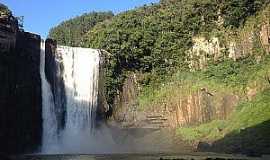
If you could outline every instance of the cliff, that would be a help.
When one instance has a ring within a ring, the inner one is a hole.
[[[269,0],[244,1],[216,1],[202,0],[198,1],[182,0],[163,0],[159,3],[143,6],[117,15],[108,20],[102,21],[89,29],[82,37],[79,45],[92,48],[102,48],[112,53],[104,68],[104,86],[105,98],[100,101],[110,106],[100,111],[100,115],[108,118],[108,123],[114,124],[127,128],[152,128],[177,130],[181,139],[189,141],[197,147],[199,140],[215,144],[214,141],[220,140],[231,133],[238,132],[254,125],[259,125],[270,118],[266,107],[260,108],[258,104],[254,109],[248,106],[253,105],[253,101],[264,104],[269,98],[265,96],[257,102],[256,98],[261,94],[269,91],[269,9]],[[66,35],[55,35],[60,42],[65,39],[74,40],[74,38]],[[255,113],[263,118],[258,120],[254,113],[248,117],[242,114],[243,111]],[[239,152],[243,150],[242,146],[230,152]],[[244,116],[242,120],[235,118],[234,114]],[[59,25],[59,32],[64,32],[65,28]],[[79,21],[83,16],[70,20]],[[259,153],[258,148],[249,149]],[[70,27],[76,27],[76,23]],[[235,126],[231,124],[239,124]]]
[[[198,34],[192,38],[192,46],[186,52],[187,57],[186,61],[189,67],[189,71],[178,71],[164,80],[156,84],[151,84],[145,87],[145,80],[149,74],[140,72],[129,72],[118,95],[115,99],[114,103],[115,109],[111,121],[116,121],[120,126],[131,128],[135,127],[152,128],[175,128],[179,139],[186,140],[196,148],[201,151],[212,151],[230,153],[239,153],[251,155],[269,154],[269,140],[266,135],[269,133],[269,110],[267,107],[269,100],[269,67],[270,27],[269,23],[270,11],[269,5],[263,10],[248,18],[243,25],[238,28],[225,28],[221,25],[211,32]]]
[[[183,86],[178,84],[169,86],[167,86],[166,91],[169,91],[168,95],[160,93],[160,98],[154,99],[145,105],[143,101],[139,99],[140,97],[138,79],[136,74],[131,74],[126,80],[124,84],[123,89],[119,95],[115,100],[115,108],[112,119],[115,120],[124,127],[163,128],[175,128],[181,126],[187,126],[200,124],[209,122],[215,119],[226,119],[238,103],[240,98],[237,94],[204,88],[198,88],[194,90],[189,89],[193,86]],[[151,99],[150,95],[145,95],[150,99]]]
[[[235,61],[245,57],[252,56],[259,61],[266,55],[270,54],[270,44],[269,40],[270,34],[270,27],[269,16],[270,18],[269,5],[265,10],[256,15],[249,17],[246,22],[245,25],[237,29],[226,29],[221,26],[215,30],[209,33],[205,36],[206,33],[200,34],[192,38],[193,42],[193,45],[191,49],[187,51],[188,58],[187,59],[189,66],[190,70],[195,70],[207,68],[207,64],[212,61],[217,62],[227,58],[231,58]]]
[[[181,71],[173,76],[168,78],[167,83],[161,83],[150,95],[146,94],[147,88],[138,83],[144,79],[146,75],[139,72],[128,74],[127,78],[123,85],[122,90],[115,100],[115,116],[118,121],[124,120],[123,114],[135,111],[137,115],[142,115],[138,108],[142,107],[147,116],[152,114],[161,116],[166,120],[167,126],[173,127],[191,125],[204,123],[216,119],[226,119],[236,106],[241,99],[251,99],[255,96],[257,92],[262,91],[265,87],[254,79],[245,80],[245,84],[234,84],[244,88],[243,93],[238,92],[230,86],[235,81],[226,81],[224,85],[221,79],[215,82],[215,86],[204,77],[201,81],[200,74],[202,73],[207,77],[224,76],[223,80],[234,74],[230,67],[244,67],[244,65],[240,66],[249,57],[253,57],[256,62],[253,66],[257,64],[263,64],[265,57],[270,54],[269,50],[270,44],[269,6],[262,11],[248,18],[242,27],[235,29],[231,29],[220,26],[211,32],[199,34],[192,38],[193,44],[191,48],[186,51],[188,65],[191,72],[187,73]],[[218,71],[218,64],[222,70]],[[223,88],[217,88],[222,84]],[[145,115],[143,120],[147,120]]]
[[[20,31],[18,28],[18,24],[15,18],[10,15],[3,16],[1,12],[0,21],[0,76],[0,82],[1,86],[0,95],[0,142],[1,140],[0,148],[0,152],[5,153],[16,153],[29,152],[37,149],[41,141],[42,125],[42,119],[41,112],[42,114],[41,85],[41,81],[39,72],[40,56],[40,36],[31,33]]]

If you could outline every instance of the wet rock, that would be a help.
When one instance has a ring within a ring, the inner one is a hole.
[[[57,44],[56,41],[55,41],[51,39],[47,39],[45,42],[45,72],[46,78],[50,85],[52,90],[53,95],[54,105],[58,107],[56,107],[57,117],[57,122],[57,126],[59,126],[58,131],[59,131],[64,128],[66,111],[64,110],[66,103],[66,97],[64,81],[63,76],[64,73],[62,61],[62,55],[56,53]]]

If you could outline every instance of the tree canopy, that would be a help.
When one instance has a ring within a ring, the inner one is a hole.
[[[49,33],[49,38],[51,38],[55,39],[58,43],[59,44],[63,45],[76,46],[81,46],[80,41],[81,37],[85,34],[93,27],[98,23],[111,18],[114,16],[112,12],[90,12],[92,13],[85,14],[63,22],[57,26],[51,29]]]
[[[2,15],[6,15],[10,16],[12,14],[10,10],[9,10],[7,6],[1,3],[0,4],[0,17]]]
[[[80,45],[84,47],[97,48],[105,49],[112,54],[109,62],[106,66],[106,81],[107,97],[110,104],[119,90],[120,89],[127,72],[134,71],[144,73],[148,73],[144,75],[149,75],[144,83],[160,80],[167,75],[169,75],[177,70],[187,70],[187,64],[186,62],[187,58],[186,52],[192,45],[192,37],[200,33],[211,33],[214,29],[225,28],[236,28],[243,24],[248,16],[252,15],[269,3],[269,0],[177,0],[161,0],[160,3],[148,5],[121,13],[113,17],[109,16],[95,23],[85,30],[81,28],[81,16],[66,22],[55,28],[50,33],[51,37],[56,39],[61,43],[71,45]],[[84,37],[79,41],[77,38]],[[222,19],[222,23],[219,23],[220,19]],[[112,19],[105,20],[108,17]]]

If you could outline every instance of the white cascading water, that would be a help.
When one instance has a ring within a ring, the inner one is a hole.
[[[98,50],[83,48],[78,48],[63,46],[57,47],[57,53],[62,56],[62,63],[64,67],[64,80],[66,96],[66,121],[65,128],[63,132],[63,144],[69,152],[74,151],[74,148],[78,148],[78,149],[82,147],[82,143],[86,141],[86,136],[88,140],[89,138],[94,124],[95,118],[95,112],[97,104],[98,94],[99,63],[99,54]],[[69,139],[73,139],[72,141]]]
[[[57,135],[57,130],[56,115],[53,104],[51,104],[52,100],[52,93],[49,85],[45,78],[44,67],[44,59],[41,65],[42,88],[43,106],[43,153],[73,153],[86,152],[81,149],[84,148],[89,148],[89,141],[91,138],[91,134],[95,119],[95,114],[98,97],[98,89],[99,67],[100,56],[98,50],[83,48],[79,48],[63,46],[58,46],[56,52],[57,55],[61,56],[61,63],[63,66],[63,74],[62,72],[65,87],[66,101],[65,109],[66,113],[65,124],[64,129]],[[44,56],[44,51],[42,48],[41,55]]]
[[[42,112],[43,126],[42,145],[42,151],[47,153],[50,152],[54,151],[56,146],[58,137],[57,134],[57,121],[54,103],[53,101],[53,97],[50,85],[47,80],[45,74],[45,44],[42,40],[41,42],[40,51],[40,72],[41,80],[42,88],[41,86],[42,92]]]

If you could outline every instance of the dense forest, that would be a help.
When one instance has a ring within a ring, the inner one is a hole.
[[[112,12],[92,12],[90,13],[84,14],[78,17],[76,17],[67,21],[62,22],[61,24],[56,27],[51,29],[49,35],[56,40],[59,44],[73,46],[77,46],[81,45],[81,37],[84,35],[98,23],[110,19],[114,16]]]
[[[89,87],[97,92],[97,116],[92,116],[99,120],[97,128],[105,126],[110,128],[133,129],[146,129],[173,132],[173,140],[188,143],[194,150],[199,151],[243,154],[249,156],[260,156],[270,154],[270,21],[270,0],[160,0],[160,3],[153,3],[116,14],[110,11],[104,12],[90,12],[62,22],[50,30],[48,44],[56,40],[57,45],[88,48],[101,49],[101,53],[96,50],[95,56],[102,53],[102,67],[99,59],[95,57],[95,69],[94,78],[99,71],[99,78],[98,88]],[[0,21],[14,20],[16,28],[14,43],[19,44],[16,38],[29,35],[22,28],[19,17],[13,17],[11,11],[4,5],[0,5]],[[76,59],[72,64],[72,74],[70,78],[74,79],[74,91],[78,85],[75,81],[77,75],[84,76],[80,67],[89,67],[89,61],[85,57],[77,58],[73,55],[81,56],[81,50],[72,51],[72,59]],[[65,70],[71,71],[66,64],[71,61],[65,61],[66,56],[62,55],[63,60],[52,62],[46,55],[43,60],[50,65],[59,64],[61,75],[66,76]],[[67,123],[74,116],[69,116],[67,106],[78,107],[65,98],[71,95],[60,93],[66,103],[62,113]],[[47,73],[40,73],[37,66],[37,77],[42,83],[46,82]],[[21,69],[20,64],[25,60],[19,58],[18,64],[14,61],[11,65]],[[58,108],[57,93],[53,91],[55,105],[49,105]],[[81,100],[78,106],[83,106],[81,102],[93,102],[91,95],[88,100]],[[80,95],[76,91],[71,99],[77,103],[76,95]],[[93,81],[88,79],[87,84],[77,81],[82,86],[86,86]],[[39,90],[42,89],[42,96],[47,90],[38,86]],[[69,93],[70,86],[66,86],[66,92]],[[8,23],[5,27],[9,28],[13,24]],[[76,68],[76,62],[83,64]],[[52,51],[46,52],[39,52],[48,55]],[[168,141],[161,136],[160,141]],[[39,35],[36,44],[39,48]],[[51,45],[51,50],[55,49],[55,45]],[[96,103],[91,103],[92,107],[96,107]],[[39,57],[36,62],[41,64]],[[54,85],[51,89],[58,90]],[[26,58],[32,61],[34,57]],[[87,116],[93,115],[87,111]],[[55,54],[62,54],[57,50]],[[86,93],[93,93],[87,89]],[[35,102],[30,98],[29,102]],[[83,121],[90,118],[82,118]],[[5,71],[10,72],[8,67]],[[159,139],[155,136],[150,138]],[[85,60],[80,63],[80,59]],[[52,102],[49,97],[48,102]]]
[[[139,111],[151,113],[155,110],[163,111],[163,107],[171,109],[173,115],[178,114],[179,110],[183,112],[187,127],[182,127],[177,119],[178,126],[177,135],[193,144],[200,141],[214,142],[213,149],[228,153],[237,152],[249,153],[253,152],[257,154],[269,153],[269,139],[266,138],[270,131],[269,124],[270,111],[269,106],[270,63],[269,58],[269,26],[270,8],[270,0],[162,0],[158,3],[147,5],[118,14],[95,25],[82,35],[78,46],[104,49],[110,53],[109,60],[106,64],[105,71],[106,94],[108,103],[113,107],[116,95],[121,94],[125,81],[130,75],[135,73],[138,77],[139,86],[139,94],[135,102]],[[70,45],[67,41],[72,41],[72,37],[56,35],[55,30],[65,31],[70,29],[60,26],[50,31],[50,37],[55,39],[61,44]],[[235,97],[237,102],[234,110],[227,105],[233,101],[227,97]],[[228,109],[231,114],[223,114],[226,118],[219,118],[218,114]],[[203,120],[190,122],[198,117]],[[64,22],[71,25],[73,20]],[[66,41],[59,41],[59,39],[66,39]],[[244,147],[247,143],[249,147]]]
[[[199,1],[195,0],[162,0],[160,3],[148,5],[119,14],[113,17],[112,13],[95,13],[85,14],[65,22],[54,28],[50,32],[49,37],[56,39],[58,43],[64,45],[79,46],[104,49],[111,53],[110,62],[107,66],[106,82],[107,96],[109,103],[112,104],[114,97],[121,86],[127,72],[132,71],[137,71],[143,73],[147,73],[142,81],[143,85],[149,85],[149,83],[158,83],[168,76],[179,70],[188,70],[186,61],[187,57],[186,52],[192,45],[192,37],[200,33],[209,34],[214,30],[222,30],[225,28],[235,29],[242,25],[248,16],[252,15],[269,3],[269,0],[244,0],[240,1],[236,0],[203,0]]]

